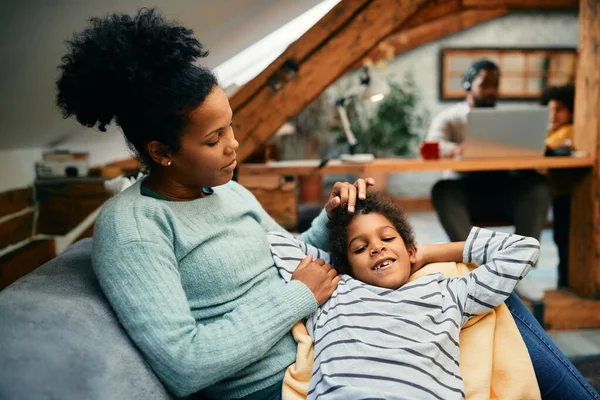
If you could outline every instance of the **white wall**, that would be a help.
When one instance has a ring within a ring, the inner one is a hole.
[[[2,172],[0,175],[0,193],[14,189],[24,188],[32,185],[35,177],[35,171],[34,162],[41,160],[42,148],[27,148],[23,149],[0,150],[0,165]]]
[[[105,132],[93,131],[83,132],[63,143],[56,149],[66,149],[76,152],[86,152],[90,153],[89,162],[90,167],[104,165],[110,162],[121,160],[132,156],[121,133],[115,128]],[[35,178],[35,162],[40,161],[44,151],[53,150],[49,148],[33,147],[35,148],[25,148],[0,150],[0,167],[2,171],[0,175],[0,193],[10,190],[31,186]]]
[[[89,157],[88,161],[90,166],[101,166],[111,162],[128,158],[132,155],[119,128],[111,125],[107,127],[107,132],[102,132],[96,129],[84,129],[53,148],[69,150],[75,152],[89,152]]]

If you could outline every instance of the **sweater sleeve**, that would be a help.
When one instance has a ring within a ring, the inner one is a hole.
[[[300,282],[293,281],[279,287],[209,323],[200,324],[193,317],[180,278],[177,261],[171,244],[166,241],[132,241],[120,243],[109,235],[96,235],[94,242],[93,266],[102,289],[125,329],[163,383],[177,396],[189,395],[224,379],[258,360],[287,333],[297,321],[303,319],[317,309],[317,304],[310,290]]]
[[[477,268],[465,276],[452,278],[445,280],[446,288],[450,295],[455,301],[462,316],[462,326],[471,316],[484,313],[502,303],[512,292],[517,284],[530,270],[534,266],[538,259],[540,247],[539,242],[534,238],[495,232],[475,227],[471,231],[465,245],[463,256],[464,262],[478,264]]]

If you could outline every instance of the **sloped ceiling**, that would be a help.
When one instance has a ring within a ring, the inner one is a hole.
[[[0,2],[0,149],[48,146],[83,129],[73,120],[63,120],[54,103],[55,92],[54,84],[57,74],[57,66],[66,49],[64,42],[76,31],[83,29],[88,18],[117,11],[131,13],[142,7],[157,7],[170,18],[175,18],[194,30],[197,37],[211,53],[204,61],[206,66],[213,68],[317,4],[319,0],[161,0],[147,1],[133,0],[16,0]]]

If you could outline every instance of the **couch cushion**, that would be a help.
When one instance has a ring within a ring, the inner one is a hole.
[[[100,288],[91,268],[91,239],[85,239],[71,246],[62,254],[19,280],[0,293],[0,399],[167,399],[171,398],[119,324]]]

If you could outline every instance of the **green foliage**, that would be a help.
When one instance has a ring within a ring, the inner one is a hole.
[[[356,152],[372,153],[378,156],[415,156],[417,152],[417,147],[428,121],[428,113],[419,107],[420,103],[420,97],[417,86],[411,74],[407,74],[402,84],[389,81],[389,92],[379,103],[371,103],[353,99],[346,107],[352,130],[359,142]],[[347,143],[341,124],[331,128],[340,135],[337,139],[337,143]]]

